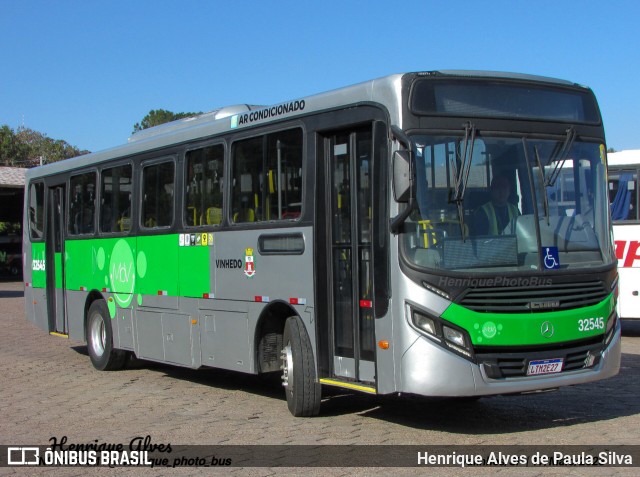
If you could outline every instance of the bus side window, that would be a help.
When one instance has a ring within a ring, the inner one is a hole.
[[[638,175],[636,171],[618,171],[610,173],[609,180],[609,195],[611,206],[611,216],[614,221],[633,221],[638,220],[637,199],[637,195]]]
[[[103,169],[101,176],[101,187],[100,232],[107,233],[126,232],[130,230],[131,226],[132,177],[132,166],[128,164],[112,168]]]
[[[301,215],[302,185],[302,132],[299,128],[268,135],[268,152],[266,162],[268,185],[265,189],[266,197],[265,201],[267,220],[277,220],[296,219]]]
[[[298,219],[302,210],[302,185],[303,137],[301,129],[297,128],[235,142],[233,147],[232,158],[232,219],[234,223],[241,223]]]
[[[260,213],[261,207],[259,182],[264,170],[263,159],[263,136],[240,141],[234,144],[232,160],[233,167],[232,196],[232,218],[234,223],[261,221],[262,217]]]
[[[96,172],[89,172],[71,177],[70,184],[70,201],[68,231],[70,235],[92,234],[95,229],[95,212]]]
[[[222,218],[224,166],[224,148],[221,144],[206,147],[186,152],[186,173],[184,222],[186,226],[220,225]]]
[[[141,225],[146,228],[152,228],[167,227],[171,226],[173,222],[174,202],[174,183],[175,169],[173,161],[149,165],[143,168],[143,186],[142,190],[143,198],[142,204]]]
[[[44,235],[44,183],[32,183],[30,187],[29,196],[29,220],[30,236],[32,240],[42,239]]]

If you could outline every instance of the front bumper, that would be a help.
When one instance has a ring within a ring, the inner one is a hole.
[[[599,360],[591,367],[549,375],[513,377],[496,379],[489,377],[484,365],[473,363],[434,344],[427,337],[419,336],[403,355],[401,362],[401,373],[400,392],[428,396],[477,396],[522,393],[585,383],[607,378],[616,375],[620,369],[621,346],[621,329],[620,320],[617,320],[614,336],[608,346],[602,352]]]

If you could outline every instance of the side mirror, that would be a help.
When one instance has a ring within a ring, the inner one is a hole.
[[[407,203],[411,195],[412,180],[411,171],[411,158],[409,150],[399,150],[394,152],[393,161],[393,186],[394,198],[396,202]]]

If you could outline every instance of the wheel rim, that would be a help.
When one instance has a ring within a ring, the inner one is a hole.
[[[282,378],[283,383],[282,384],[287,392],[292,392],[294,383],[293,384],[293,379],[294,374],[293,369],[293,360],[291,346],[290,342],[282,349],[282,369],[283,373]]]
[[[91,343],[91,347],[94,353],[97,357],[101,357],[104,353],[106,338],[106,333],[104,323],[102,319],[99,315],[94,315],[92,320],[90,329]]]

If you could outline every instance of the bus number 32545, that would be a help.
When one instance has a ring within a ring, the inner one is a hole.
[[[603,317],[599,317],[595,318],[591,318],[583,319],[578,320],[578,331],[590,331],[598,329],[600,330],[605,328],[604,319]]]

